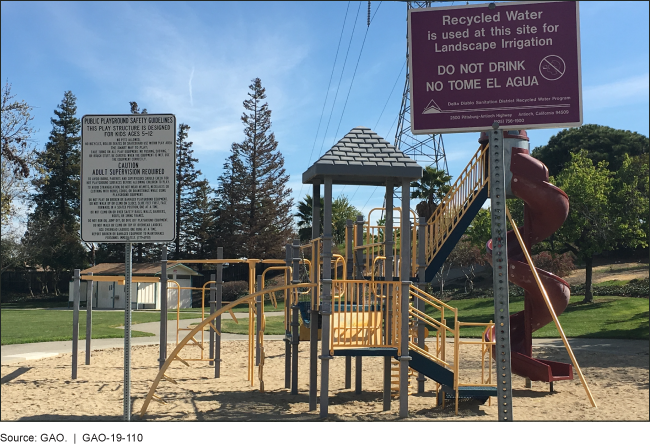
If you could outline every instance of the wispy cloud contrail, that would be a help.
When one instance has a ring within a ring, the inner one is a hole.
[[[192,70],[190,75],[189,84],[189,92],[191,104],[192,107],[193,105],[193,100],[192,85],[192,81],[194,73],[194,67],[192,67]]]

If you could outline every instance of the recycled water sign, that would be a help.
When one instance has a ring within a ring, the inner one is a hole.
[[[509,2],[480,5],[426,8],[409,10],[411,122],[413,134],[458,132],[484,130],[497,121],[503,129],[571,127],[582,125],[582,113],[578,2]]]
[[[170,114],[87,115],[82,118],[81,207],[81,238],[87,242],[121,243],[130,242],[169,242],[175,239],[175,116]]]

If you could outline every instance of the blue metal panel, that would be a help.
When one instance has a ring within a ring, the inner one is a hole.
[[[487,199],[488,197],[488,187],[483,187],[478,193],[477,197],[464,213],[459,222],[449,237],[445,241],[436,254],[431,262],[427,267],[426,272],[426,282],[431,282],[445,261],[469,226]]]
[[[409,350],[409,354],[412,358],[408,366],[431,379],[441,384],[453,387],[454,377],[454,373],[450,370],[413,350]]]

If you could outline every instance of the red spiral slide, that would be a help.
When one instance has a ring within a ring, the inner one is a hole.
[[[532,333],[549,323],[553,320],[524,255],[521,247],[512,229],[507,234],[509,280],[525,290],[525,309],[510,316],[512,372],[535,381],[549,382],[573,379],[573,372],[571,364],[537,359],[532,358]],[[542,241],[554,233],[566,220],[569,210],[569,198],[563,191],[548,182],[548,170],[544,164],[530,156],[527,149],[513,147],[510,168],[512,174],[511,189],[513,194],[524,201],[524,226],[519,228],[529,253],[531,246]],[[565,310],[569,302],[570,290],[568,283],[556,275],[538,268],[537,271],[549,297],[555,312],[558,316]],[[491,259],[492,244],[490,240],[486,246]]]

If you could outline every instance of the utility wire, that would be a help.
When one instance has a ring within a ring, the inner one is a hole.
[[[325,108],[329,94],[330,89],[340,48],[344,31],[350,4],[352,2],[348,2],[346,10],[342,29],[340,34],[340,38],[338,44],[334,62],[328,85],[326,92],[326,97],[322,109],[317,130],[312,148],[310,154],[309,160],[307,164],[307,169],[311,165],[311,161],[313,153],[320,129],[324,113]],[[301,186],[299,197],[302,196],[302,192],[304,185]]]
[[[359,12],[360,12],[361,2],[360,2],[355,19],[353,28],[348,47],[344,61],[343,67],[335,95],[330,114],[324,135],[322,144],[319,153],[321,153],[324,145],[326,135],[329,128],[329,124],[330,124],[333,111],[335,105],[342,79],[350,49],[352,41],[358,20]]]

